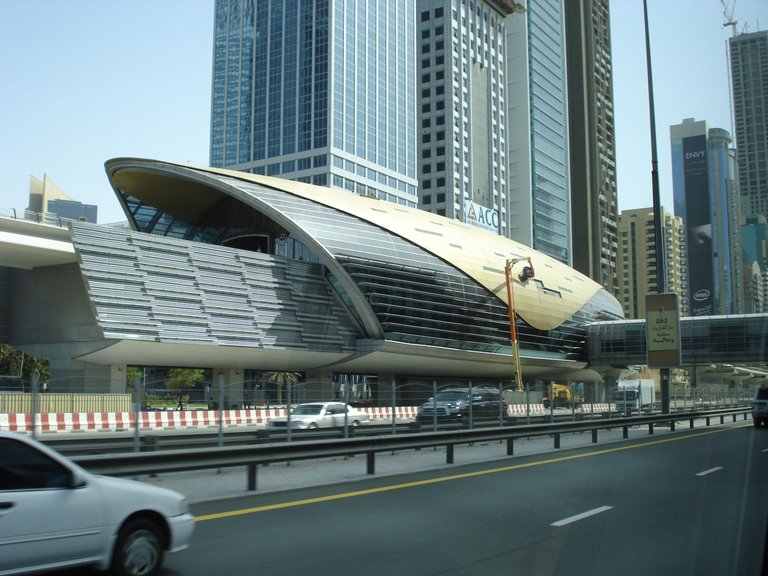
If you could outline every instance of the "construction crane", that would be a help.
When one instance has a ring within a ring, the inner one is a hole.
[[[721,4],[723,8],[723,15],[725,19],[723,26],[724,27],[730,26],[732,29],[732,36],[737,36],[737,21],[733,19],[733,12],[734,14],[736,0],[729,4],[725,0],[721,0]]]

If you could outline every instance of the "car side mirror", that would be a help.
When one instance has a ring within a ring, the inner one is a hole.
[[[73,471],[69,477],[68,488],[75,489],[86,487],[87,483],[84,477],[81,473],[77,471]]]

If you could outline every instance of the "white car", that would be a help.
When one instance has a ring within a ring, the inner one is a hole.
[[[342,402],[317,402],[300,404],[290,412],[291,429],[338,428],[343,426],[356,427],[368,421],[368,414]],[[288,425],[288,417],[279,417],[268,420],[268,428],[275,429],[286,429]]]
[[[150,576],[160,569],[164,552],[175,552],[188,547],[194,528],[194,518],[189,512],[186,498],[175,492],[134,481],[91,474],[48,447],[20,433],[0,432],[0,576],[22,574],[88,565],[100,570],[111,569],[112,573],[121,576]]]

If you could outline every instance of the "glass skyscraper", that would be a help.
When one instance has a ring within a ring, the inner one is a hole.
[[[768,119],[768,46],[768,30],[737,35],[729,39],[734,125],[738,164],[738,179],[743,211],[745,215],[752,214],[768,215]]]
[[[562,0],[530,0],[525,14],[513,14],[507,18],[507,107],[509,119],[510,238],[526,244],[567,264],[571,264],[571,203],[569,187],[568,128],[564,19]]]
[[[365,2],[334,0],[216,0],[215,15],[210,165],[340,188],[410,206],[417,205],[416,141],[415,0],[369,0]]]
[[[688,290],[689,310],[691,316],[740,313],[737,303],[740,273],[738,247],[740,243],[738,225],[740,217],[739,204],[736,195],[734,157],[730,147],[731,137],[726,130],[708,127],[706,122],[687,118],[682,123],[670,127],[674,205],[675,215],[681,217],[686,230],[686,239],[688,250]]]

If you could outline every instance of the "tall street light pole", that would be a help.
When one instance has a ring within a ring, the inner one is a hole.
[[[651,143],[652,185],[656,265],[657,293],[666,293],[666,267],[659,184],[655,113],[649,26],[647,0],[643,0],[646,57]],[[660,368],[660,382],[662,402],[662,413],[669,413],[669,368]]]

